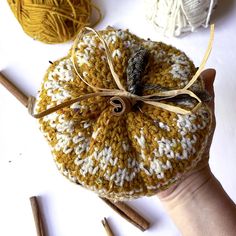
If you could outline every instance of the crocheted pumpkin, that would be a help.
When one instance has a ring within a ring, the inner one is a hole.
[[[140,102],[134,103],[131,109],[120,116],[113,115],[113,108],[110,102],[110,97],[95,96],[78,102],[39,119],[40,127],[51,147],[56,164],[60,171],[72,181],[94,191],[103,197],[120,200],[137,198],[143,196],[150,196],[155,194],[159,191],[167,188],[178,180],[182,174],[193,168],[201,158],[211,129],[211,114],[206,105],[202,105],[194,114],[183,115]],[[138,92],[142,95],[152,94],[159,90],[170,90],[184,87],[195,73],[196,69],[190,59],[182,52],[171,46],[158,42],[141,39],[127,31],[109,28],[99,32],[107,44],[111,53],[115,71],[118,75],[123,86],[132,93]],[[36,112],[41,112],[49,108],[84,94],[93,93],[93,89],[81,80],[75,71],[71,57],[71,51],[67,56],[54,62],[49,68],[46,74],[39,93],[35,109]],[[83,36],[76,46],[75,57],[81,74],[84,80],[96,87],[113,89],[117,88],[109,67],[103,45],[97,36],[92,32]],[[182,97],[165,102],[190,110],[197,102],[193,99]],[[203,90],[202,81],[198,80],[189,90],[199,91]]]

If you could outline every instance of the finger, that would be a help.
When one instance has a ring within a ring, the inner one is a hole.
[[[201,77],[203,80],[205,87],[205,88],[209,93],[210,95],[214,97],[214,88],[213,86],[216,74],[216,73],[215,69],[208,69],[204,70],[201,74]]]
[[[211,97],[212,98],[208,104],[211,110],[214,112],[214,86],[213,86],[216,74],[216,71],[213,69],[208,69],[206,70],[201,73],[201,77],[204,84],[206,90],[207,90]]]
[[[201,78],[204,84],[205,88],[211,97],[212,98],[207,104],[211,110],[212,112],[212,120],[211,129],[209,134],[207,146],[203,155],[206,158],[202,159],[205,161],[200,162],[200,166],[202,162],[202,164],[207,164],[208,162],[209,156],[209,152],[213,137],[215,128],[216,127],[216,123],[214,109],[215,111],[214,100],[214,86],[213,86],[216,74],[216,71],[213,69],[207,69],[201,73]]]

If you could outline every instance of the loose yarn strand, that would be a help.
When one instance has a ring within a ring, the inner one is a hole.
[[[208,12],[208,14],[206,20],[205,27],[208,27],[211,15],[213,10],[214,4],[214,0],[211,0],[210,5]]]
[[[185,89],[186,89],[190,88],[200,75],[203,70],[206,63],[208,59],[212,49],[214,38],[214,24],[212,24],[210,28],[211,32],[210,30],[211,34],[210,32],[210,37],[208,45],[207,50],[201,63],[195,75],[194,76],[190,81],[184,88]]]
[[[72,13],[75,18],[77,18],[77,15],[74,7],[73,6],[73,5],[70,0],[67,0],[68,3],[71,8]]]
[[[170,1],[169,4],[170,4],[169,7],[168,12],[170,15],[169,21],[167,22],[168,28],[166,29],[170,28],[171,35],[172,34],[174,34],[176,25],[177,15],[180,8],[180,2],[183,2],[180,0],[176,0],[175,2],[174,0],[173,7]]]

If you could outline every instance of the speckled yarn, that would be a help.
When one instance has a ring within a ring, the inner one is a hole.
[[[204,103],[196,113],[188,115],[181,115],[146,104],[140,104],[121,116],[112,116],[112,107],[109,102],[110,97],[94,97],[74,104],[69,107],[64,108],[44,117],[39,120],[41,129],[49,143],[57,166],[62,173],[72,181],[81,185],[97,193],[103,197],[118,200],[130,199],[152,195],[167,188],[178,180],[182,174],[193,168],[201,158],[211,129],[211,113]],[[119,77],[124,87],[127,87],[127,75],[126,71],[129,59],[141,47],[149,51],[148,67],[143,77],[143,84],[148,85],[151,89],[143,90],[143,95],[152,94],[156,91],[154,84],[159,89],[172,89],[184,87],[195,73],[196,69],[188,57],[182,52],[173,47],[163,43],[140,39],[128,31],[109,29],[99,32],[107,43],[113,58],[115,70]],[[87,86],[76,74],[73,66],[70,52],[67,56],[53,63],[47,71],[38,96],[35,111],[40,112],[56,105],[84,94],[90,93],[94,90]],[[88,33],[79,40],[75,54],[81,74],[85,80],[94,86],[105,88],[116,88],[107,61],[103,46],[98,37],[92,33]],[[191,108],[195,103],[192,99],[185,101],[172,101],[176,106]],[[191,88],[203,89],[200,79]]]

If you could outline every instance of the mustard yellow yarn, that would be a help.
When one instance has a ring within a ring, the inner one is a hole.
[[[204,103],[194,114],[186,115],[181,115],[146,104],[142,104],[121,116],[112,115],[112,107],[109,102],[110,97],[93,97],[57,111],[39,120],[41,129],[51,147],[55,162],[61,173],[71,180],[97,193],[103,197],[118,200],[130,199],[153,195],[162,190],[167,188],[181,178],[182,174],[192,169],[202,157],[203,152],[211,130],[211,113]],[[127,68],[129,59],[133,56],[138,48],[142,47],[148,50],[149,54],[148,67],[143,77],[144,86],[148,86],[153,89],[143,90],[143,95],[153,94],[158,89],[181,89],[188,83],[195,73],[196,69],[190,59],[182,51],[163,43],[140,39],[128,31],[109,29],[100,32],[100,33],[108,45],[116,71],[124,87],[127,87]],[[55,62],[49,67],[42,84],[36,103],[36,114],[68,100],[93,92],[92,88],[86,85],[76,74],[72,63],[71,51],[67,56]],[[76,61],[79,66],[80,73],[87,82],[95,87],[106,88],[117,88],[112,77],[103,46],[100,40],[92,33],[88,33],[78,42],[75,53]],[[178,106],[188,109],[194,105],[194,101],[190,100],[185,101],[171,102]],[[199,79],[190,89],[203,90],[203,85]]]
[[[90,18],[92,9],[92,5],[90,0],[8,0],[11,9],[21,25],[23,29],[28,35],[37,40],[50,44],[58,43],[62,43],[67,41],[73,39],[80,29],[86,25],[90,25]]]

